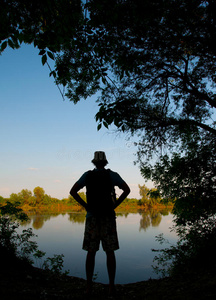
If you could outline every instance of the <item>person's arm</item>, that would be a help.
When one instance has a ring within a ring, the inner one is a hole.
[[[123,190],[122,194],[120,196],[116,202],[114,208],[114,209],[120,205],[125,199],[129,194],[130,193],[130,189],[128,185],[127,185],[125,181],[119,188]]]
[[[73,186],[70,191],[70,195],[82,206],[87,210],[87,203],[79,196],[78,192],[81,188],[79,184],[76,182]]]

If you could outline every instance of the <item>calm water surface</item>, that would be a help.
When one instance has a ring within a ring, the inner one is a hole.
[[[173,217],[171,213],[164,211],[159,212],[151,211],[143,213],[131,213],[123,215],[117,215],[117,225],[120,249],[116,251],[117,266],[116,283],[122,284],[140,281],[159,277],[153,272],[152,265],[155,254],[150,249],[160,249],[161,247],[154,237],[163,232],[165,237],[172,243],[176,242],[176,235],[169,230],[172,225]],[[32,227],[34,232],[38,236],[36,240],[40,250],[45,251],[48,257],[56,254],[64,254],[64,269],[70,271],[70,275],[85,278],[85,262],[86,252],[82,249],[85,215],[80,213],[68,213],[56,215],[37,215],[31,216],[30,222],[20,229]],[[108,277],[106,267],[106,256],[101,247],[96,256],[95,273],[97,276],[96,282],[108,283]],[[40,261],[35,265],[40,267]]]

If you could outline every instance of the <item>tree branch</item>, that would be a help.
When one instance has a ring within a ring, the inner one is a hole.
[[[171,126],[180,126],[184,128],[188,127],[188,125],[192,125],[203,129],[211,133],[216,136],[216,129],[209,126],[209,125],[190,119],[180,119],[168,118],[164,119],[163,117],[159,116],[153,116],[153,118],[151,114],[151,119],[148,120],[148,117],[143,119],[142,119],[138,122],[137,123],[133,122],[133,129],[137,130],[141,130],[147,128],[152,128],[153,130],[157,128],[167,128],[167,129]],[[131,127],[130,124],[129,127]]]
[[[178,119],[180,120],[174,119],[168,119],[167,121],[167,125],[180,125],[184,127],[185,127],[189,124],[194,125],[203,129],[206,131],[207,131],[215,135],[216,135],[216,129],[213,128],[207,125],[202,123],[195,120],[189,119]]]

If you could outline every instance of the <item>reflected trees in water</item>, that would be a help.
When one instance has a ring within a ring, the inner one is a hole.
[[[149,226],[158,227],[160,225],[162,218],[162,213],[160,211],[156,210],[149,210],[141,213],[142,218],[140,220],[140,226],[139,231],[143,230],[146,231]]]
[[[75,223],[81,223],[81,224],[85,222],[86,214],[82,213],[68,213],[69,217],[68,218],[69,221]]]
[[[46,222],[53,218],[55,218],[60,215],[65,215],[68,217],[68,221],[72,223],[84,224],[86,216],[86,213],[83,213],[72,212],[68,213],[60,213],[50,214],[46,215],[38,213],[34,215],[30,215],[28,220],[22,223],[22,226],[26,227],[27,226],[31,225],[33,228],[37,230],[42,228]],[[139,214],[141,217],[140,222],[140,226],[139,231],[144,230],[145,232],[149,226],[158,227],[160,224],[163,216],[165,216],[171,213],[171,209],[166,208],[168,209],[157,210],[159,209],[140,210],[136,213],[132,214]],[[126,213],[120,212],[122,213],[117,213],[117,217],[122,217],[122,216],[126,218],[131,214],[130,212],[124,212]]]

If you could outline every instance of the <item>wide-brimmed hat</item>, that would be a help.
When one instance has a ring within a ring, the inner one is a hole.
[[[101,151],[96,151],[94,154],[94,160],[93,158],[92,163],[103,162],[109,163],[108,162],[106,158],[105,152]]]

